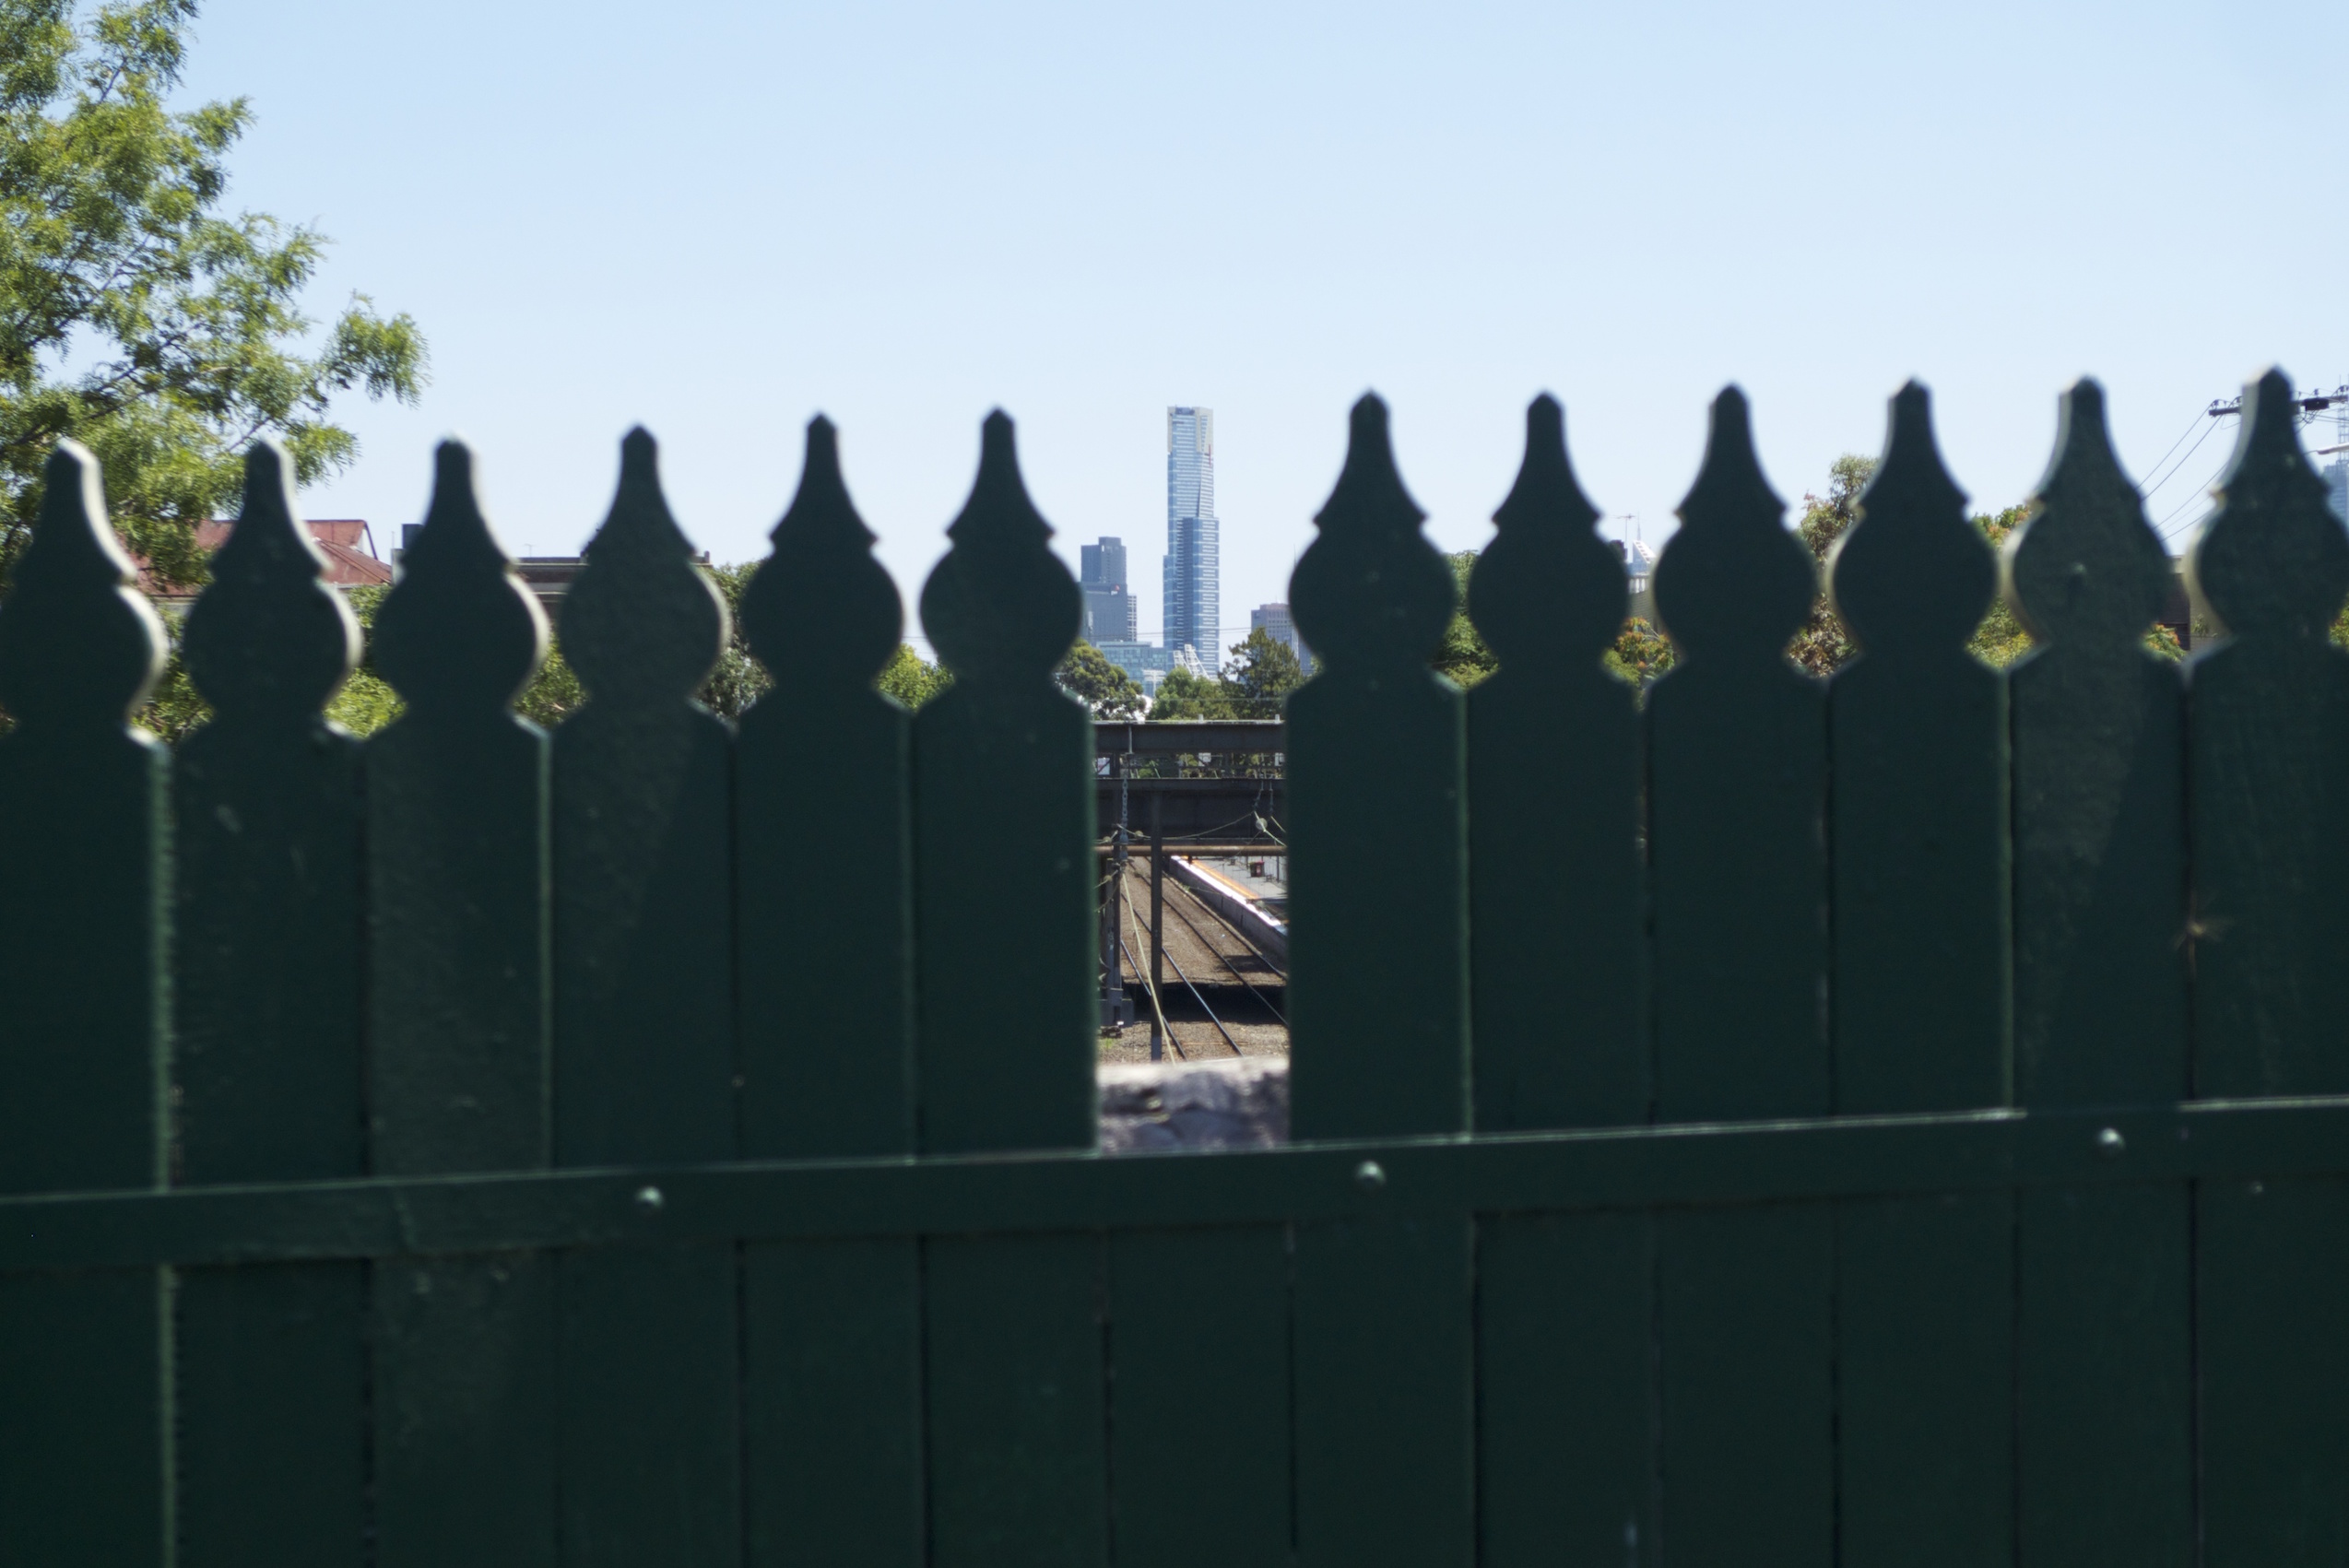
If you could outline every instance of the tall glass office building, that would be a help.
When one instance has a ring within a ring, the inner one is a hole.
[[[1210,670],[1220,666],[1223,653],[1218,643],[1220,619],[1219,525],[1214,507],[1212,410],[1199,407],[1174,407],[1168,409],[1168,548],[1163,564],[1165,646],[1172,650],[1193,647],[1202,664]]]

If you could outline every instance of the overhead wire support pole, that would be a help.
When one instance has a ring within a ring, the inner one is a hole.
[[[1129,855],[1129,792],[1127,783],[1132,760],[1129,726],[1127,749],[1114,757],[1111,763],[1118,781],[1118,818],[1115,842],[1110,928],[1112,936],[1108,970],[1107,1022],[1121,1031],[1134,1020],[1134,1009],[1126,993],[1118,948]]]
[[[1153,793],[1151,797],[1151,836],[1150,986],[1153,997],[1162,994],[1163,979],[1163,894],[1164,879],[1163,795]],[[1151,1060],[1162,1060],[1163,1048],[1159,1019],[1153,1017]]]

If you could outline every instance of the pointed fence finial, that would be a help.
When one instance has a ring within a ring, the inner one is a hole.
[[[1682,525],[1667,543],[1654,572],[1658,614],[1674,643],[1689,656],[1782,649],[1803,622],[1815,590],[1814,571],[1807,548],[1782,525],[1785,504],[1764,477],[1753,445],[1747,400],[1735,385],[1723,389],[1712,405],[1708,439],[1699,475],[1678,510]]]
[[[295,723],[316,715],[359,658],[360,630],[343,596],[325,582],[327,561],[295,512],[291,459],[276,439],[263,437],[246,454],[243,501],[236,525],[212,560],[212,581],[188,613],[183,654],[195,686],[224,720]]]
[[[543,610],[513,571],[512,563],[492,536],[475,495],[472,453],[463,442],[450,439],[437,447],[434,489],[422,529],[405,555],[403,575],[381,607],[373,630],[374,664],[415,712],[428,715],[502,712],[526,685],[547,653],[547,622]]]
[[[2202,526],[2189,554],[2189,574],[2197,594],[2234,637],[2247,640],[2322,642],[2349,595],[2349,532],[2327,504],[2324,482],[2311,468],[2296,434],[2298,411],[2290,383],[2280,370],[2272,369],[2245,388],[2237,445],[2217,487],[2221,506]]]
[[[1979,533],[1965,518],[1965,495],[1948,474],[1935,442],[1928,389],[1911,380],[1891,400],[1886,445],[1876,470],[1859,498],[1859,519],[1836,544],[1827,566],[1835,610],[1868,655],[1930,654],[1961,648],[1980,620],[1996,589],[1997,561]]]
[[[1293,611],[1299,634],[1330,667],[1423,665],[1435,649],[1452,615],[1457,593],[1449,567],[1441,552],[1419,531],[1425,515],[1408,493],[1398,472],[1391,445],[1387,406],[1374,394],[1365,394],[1352,408],[1348,452],[1334,490],[1316,518],[1318,535],[1302,556],[1292,578]]]
[[[1076,581],[1047,545],[1052,532],[1027,494],[1016,454],[1013,421],[998,408],[984,423],[980,467],[964,508],[947,530],[953,546],[929,576],[921,597],[922,622],[941,659],[959,679],[999,683],[1048,675],[1082,630],[1082,600]]]
[[[2102,387],[2084,377],[2061,396],[2055,454],[2033,494],[2031,517],[2008,539],[2005,566],[2008,592],[2017,617],[2036,640],[2106,650],[2136,643],[2159,613],[2169,589],[2170,567],[2161,542],[2146,520],[2142,497],[2122,471],[2110,442]]]
[[[803,474],[792,503],[771,534],[773,551],[742,593],[741,618],[751,651],[777,678],[868,687],[893,653],[903,633],[903,607],[894,583],[870,551],[876,537],[858,515],[844,486],[833,424],[820,414],[808,424]]]
[[[1594,659],[1615,641],[1624,619],[1628,589],[1623,561],[1592,530],[1600,514],[1580,489],[1567,455],[1562,407],[1545,392],[1527,407],[1525,454],[1514,486],[1493,515],[1497,536],[1478,557],[1469,583],[1469,609],[1477,630],[1505,666],[1561,666]]]
[[[62,439],[45,466],[43,497],[30,545],[17,564],[11,591],[0,611],[0,706],[28,727],[121,724],[141,704],[162,670],[166,639],[159,619],[136,585],[136,570],[108,522],[96,458],[78,442]]]
[[[639,426],[623,438],[619,488],[608,518],[584,549],[585,565],[561,603],[562,646],[590,701],[632,704],[687,701],[719,661],[728,632],[726,607],[669,510],[659,482],[656,442]]]

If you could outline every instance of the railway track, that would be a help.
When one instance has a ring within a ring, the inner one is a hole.
[[[1159,1015],[1169,1043],[1178,1056],[1190,1059],[1198,1046],[1221,1047],[1216,1053],[1235,1055],[1264,1053],[1261,1043],[1254,1053],[1244,1049],[1233,1029],[1248,1026],[1250,1020],[1220,1016],[1201,986],[1240,987],[1249,998],[1245,1010],[1262,1013],[1257,1028],[1269,1023],[1286,1033],[1285,1010],[1257,984],[1264,972],[1285,984],[1286,973],[1231,922],[1184,884],[1170,877],[1165,881],[1165,909],[1212,962],[1208,970],[1198,967],[1197,953],[1188,967],[1176,954],[1176,931],[1167,928],[1164,959],[1176,984],[1149,1000]],[[1124,897],[1129,931],[1121,934],[1120,948],[1134,974],[1136,986],[1148,994],[1149,946],[1139,915],[1148,908],[1149,880],[1137,865],[1127,868]],[[1184,1041],[1177,1021],[1165,1018],[1164,1004],[1186,992],[1214,1032],[1205,1039],[1195,1028],[1191,1041]],[[1240,961],[1245,957],[1263,968],[1253,977]]]

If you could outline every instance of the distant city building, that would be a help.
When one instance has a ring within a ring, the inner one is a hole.
[[[1169,649],[1134,640],[1115,640],[1096,644],[1107,661],[1122,669],[1153,696],[1164,677],[1179,665],[1186,650]]]
[[[2337,516],[2349,524],[2349,456],[2337,458],[2321,471],[2326,483],[2331,504]]]
[[[1139,643],[1138,604],[1130,592],[1127,575],[1126,550],[1121,539],[1104,536],[1096,544],[1080,546],[1080,584],[1083,592],[1086,619],[1086,639],[1098,646],[1109,643]]]
[[[1626,616],[1654,623],[1656,619],[1652,588],[1653,572],[1657,560],[1656,551],[1641,543],[1614,540],[1613,544],[1626,572],[1626,585],[1630,601]]]
[[[1168,545],[1163,566],[1163,643],[1168,650],[1217,648],[1220,621],[1220,525],[1214,505],[1212,409],[1171,406],[1168,410]]]
[[[1310,654],[1295,630],[1288,603],[1269,603],[1258,607],[1250,613],[1250,631],[1265,631],[1276,641],[1288,644],[1302,666],[1309,666]]]

